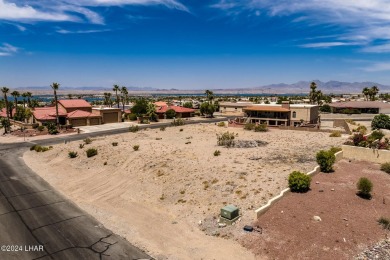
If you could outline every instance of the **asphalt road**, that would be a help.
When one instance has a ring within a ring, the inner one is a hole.
[[[151,257],[132,245],[123,238],[114,234],[72,202],[57,192],[45,181],[25,165],[21,157],[26,148],[26,144],[10,144],[6,145],[0,144],[0,151],[0,259],[92,259],[151,259]]]
[[[64,136],[24,143],[0,144],[0,260],[16,259],[20,260],[25,259],[81,259],[152,259],[151,257],[132,245],[128,241],[109,230],[91,216],[56,191],[45,181],[24,164],[22,159],[23,153],[33,144],[50,145],[83,139],[87,137],[94,137],[128,132],[128,128],[83,134]],[[140,126],[140,128],[158,128],[165,124]],[[207,123],[213,123],[225,120],[221,118],[213,118]],[[191,120],[189,124],[200,123]]]

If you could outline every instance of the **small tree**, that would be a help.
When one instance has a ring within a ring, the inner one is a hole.
[[[369,179],[365,177],[361,177],[357,183],[358,195],[364,198],[369,199],[371,198],[371,194],[370,194],[373,188],[373,184],[372,183]]]
[[[207,116],[213,117],[213,113],[215,112],[215,106],[208,102],[205,102],[201,104],[200,108],[200,112],[202,115],[206,115]]]
[[[381,115],[376,115],[373,119],[371,123],[371,127],[374,129],[390,129],[390,118],[389,116],[384,114],[379,114]]]
[[[325,104],[320,107],[320,111],[326,113],[330,113],[331,112],[331,108],[330,105],[326,104]]]
[[[183,105],[183,107],[188,108],[193,108],[193,103],[191,102],[185,102]]]
[[[322,150],[318,152],[316,156],[317,163],[318,163],[322,172],[328,173],[333,171],[333,169],[332,167],[335,162],[335,158],[336,160],[334,153],[330,151],[326,151]]]
[[[173,119],[176,115],[176,114],[175,110],[171,109],[167,110],[165,114],[166,114],[167,119]]]
[[[288,181],[290,190],[294,192],[305,192],[309,190],[310,188],[311,178],[310,176],[305,174],[298,171],[293,171],[289,176]]]

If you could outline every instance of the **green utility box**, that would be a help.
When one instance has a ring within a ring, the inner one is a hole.
[[[221,209],[221,217],[222,217],[228,220],[233,220],[238,217],[239,217],[239,210],[236,206],[232,205],[227,205]]]

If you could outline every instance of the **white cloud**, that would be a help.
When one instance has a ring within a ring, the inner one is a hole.
[[[1,45],[0,48],[0,56],[10,56],[18,52],[19,50],[19,48],[7,43],[3,43],[2,47]]]
[[[307,48],[326,48],[339,46],[343,46],[354,45],[354,44],[342,42],[320,42],[318,43],[311,43],[299,45],[300,47]]]
[[[312,24],[321,24],[342,28],[346,32],[334,38],[335,42],[346,42],[350,41],[355,42],[359,41],[362,46],[369,44],[376,40],[390,40],[390,0],[294,0],[244,0],[240,1],[228,0],[221,0],[216,4],[211,6],[223,10],[228,15],[246,12],[254,12],[261,9],[261,13],[270,16],[287,16],[294,15],[293,22],[304,22]],[[386,47],[380,48],[375,49],[382,52],[390,52]],[[320,42],[317,47],[323,47]],[[312,47],[314,47],[317,43],[312,43]]]
[[[82,34],[97,33],[111,31],[110,29],[96,30],[83,30],[71,31],[63,29],[59,29],[61,30],[57,30],[57,33],[64,34]]]
[[[390,71],[390,62],[379,62],[381,63],[376,63],[362,69],[365,71],[370,72],[375,72]]]
[[[4,0],[0,0],[0,20],[18,21],[23,20],[28,20],[61,21],[74,21],[76,18],[69,15],[59,13],[51,12],[46,12],[40,11],[28,5],[20,6],[13,3],[5,2]]]

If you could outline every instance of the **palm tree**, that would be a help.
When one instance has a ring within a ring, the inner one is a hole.
[[[26,100],[25,100],[27,96],[27,92],[23,92],[21,96],[23,97],[23,108],[25,108]]]
[[[30,92],[26,92],[27,102],[28,106],[31,107],[31,101],[32,93]]]
[[[363,88],[362,93],[364,95],[366,100],[368,101],[368,98],[370,93],[370,89],[368,87],[364,87],[366,88]]]
[[[207,90],[206,89],[205,93],[207,97],[207,98],[210,102],[211,103],[212,103],[213,95],[213,91]]]
[[[57,91],[59,88],[60,84],[55,82],[50,85],[54,92],[55,105],[56,109],[56,124],[58,128],[59,124],[58,108]]]
[[[16,114],[18,109],[17,106],[17,98],[20,97],[20,93],[18,91],[14,91],[10,94],[14,97],[15,107],[15,112]],[[12,114],[12,112],[10,113]],[[10,116],[12,117],[12,115]]]
[[[122,108],[123,112],[125,108],[125,103],[127,103],[128,95],[128,91],[126,87],[124,86],[122,86],[121,91],[120,89],[122,96]]]
[[[113,87],[113,91],[115,91],[116,96],[117,106],[119,109],[119,100],[118,91],[120,91],[120,87],[119,86],[115,84]]]
[[[10,117],[9,109],[9,105],[8,102],[7,93],[9,93],[9,88],[5,87],[2,87],[1,91],[3,94],[5,102],[6,110],[7,117],[8,121]]]
[[[149,120],[157,121],[156,108],[155,104],[153,102],[149,102],[147,105],[146,111],[146,115],[151,119]]]
[[[317,86],[315,82],[313,82],[315,81],[311,82],[310,87],[310,91],[309,95],[310,103],[313,104],[316,102],[317,98],[318,94],[317,96],[317,92],[316,90]]]
[[[379,90],[380,89],[376,86],[372,86],[370,90],[371,90],[371,96],[372,94],[371,99],[372,100],[374,101],[375,100],[375,96],[378,94]]]

